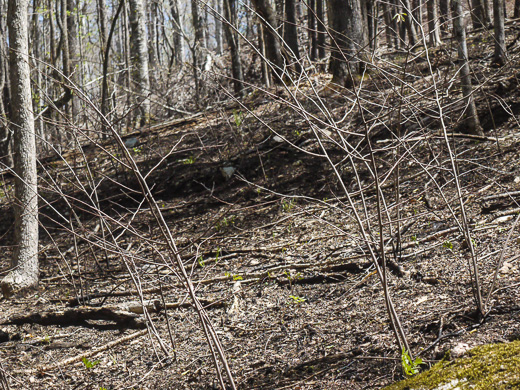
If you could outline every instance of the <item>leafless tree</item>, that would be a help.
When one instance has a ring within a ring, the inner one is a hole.
[[[146,22],[144,0],[129,0],[130,10],[131,40],[130,47],[132,62],[134,86],[135,102],[139,113],[138,120],[142,126],[149,122],[150,115],[150,103],[149,98],[150,88],[148,50],[146,28],[145,24]]]
[[[428,0],[427,5],[428,20],[429,42],[431,46],[435,47],[441,44],[439,23],[438,10],[438,0]]]
[[[455,37],[457,44],[458,57],[461,65],[460,75],[462,90],[466,108],[464,131],[472,134],[483,135],[473,94],[473,89],[470,70],[468,60],[468,53],[466,37],[466,29],[463,20],[463,12],[461,0],[452,0],[451,8],[453,19],[453,28]]]
[[[8,4],[9,52],[11,93],[12,105],[17,108],[11,115],[11,124],[14,135],[14,152],[15,198],[14,208],[15,222],[15,239],[16,245],[11,265],[13,270],[2,280],[1,285],[4,296],[9,296],[16,292],[36,287],[39,279],[38,260],[38,200],[36,158],[36,147],[30,78],[28,43],[28,10],[29,0],[10,0]]]
[[[496,66],[503,66],[506,62],[506,55],[507,55],[505,35],[505,4],[504,0],[493,0],[494,28],[495,40],[494,59],[493,61]]]
[[[12,163],[11,152],[11,133],[9,129],[7,118],[8,118],[9,92],[8,71],[8,55],[6,35],[6,27],[3,18],[0,18],[0,163],[9,167]]]
[[[329,13],[328,17],[330,25],[330,33],[333,41],[330,66],[333,77],[332,82],[342,86],[352,86],[354,82],[354,78],[362,72],[362,61],[361,57],[366,45],[367,38],[362,24],[363,20],[360,0],[329,0],[328,4],[329,8]]]
[[[285,43],[290,50],[290,55],[287,56],[290,57],[290,61],[294,63],[294,68],[298,74],[301,72],[300,58],[298,40],[295,0],[285,0],[284,4],[285,6],[284,38]]]
[[[239,36],[237,33],[238,29],[237,22],[236,0],[223,0],[224,16],[225,19],[223,25],[227,43],[230,51],[232,72],[234,91],[237,96],[243,95],[244,91],[244,80],[242,64],[240,56],[240,43]]]
[[[272,70],[275,81],[281,82],[282,78],[282,71],[283,63],[280,43],[276,31],[276,27],[277,25],[275,11],[268,0],[253,0],[254,7],[260,18],[263,25],[262,36],[265,49],[266,57],[273,65]]]

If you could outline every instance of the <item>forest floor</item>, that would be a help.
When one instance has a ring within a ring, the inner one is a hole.
[[[157,166],[146,178],[178,245],[185,266],[221,340],[239,389],[354,389],[379,388],[402,378],[401,357],[389,324],[381,284],[345,208],[345,200],[326,160],[314,156],[320,149],[300,116],[286,107],[284,91],[273,89],[270,99],[253,93],[242,103],[162,124],[123,136],[124,141],[138,136],[138,143],[129,149],[143,173]],[[0,360],[12,389],[210,389],[218,387],[209,350],[187,294],[177,278],[158,227],[132,173],[116,162],[122,156],[112,144],[104,144],[112,159],[92,145],[63,154],[69,167],[59,158],[42,159],[41,170],[41,281],[38,291],[27,296],[0,300]],[[411,224],[403,235],[403,249],[397,261],[405,273],[387,272],[390,291],[413,352],[430,365],[455,346],[505,342],[520,338],[520,241],[518,227],[507,244],[491,311],[484,321],[477,322],[468,262],[469,252],[458,227],[446,204],[436,194],[427,175],[415,175],[411,167],[404,167],[401,180],[402,214]],[[488,291],[500,254],[518,212],[518,197],[489,197],[520,190],[520,146],[516,116],[520,111],[519,81],[506,75],[499,87],[508,89],[507,103],[516,115],[500,114],[500,106],[492,103],[497,122],[491,131],[485,100],[478,101],[486,133],[500,142],[481,142],[460,137],[450,140],[459,152],[461,178],[484,290]],[[1,269],[7,269],[12,246],[12,218],[6,190],[13,179],[5,176],[0,219]],[[338,117],[348,100],[329,91],[323,98]],[[141,294],[154,327],[146,327],[143,314],[132,314]],[[456,199],[455,188],[446,184],[443,192],[448,199]],[[372,210],[377,197],[370,190],[365,201]],[[277,137],[252,115],[251,111],[277,132]],[[87,182],[86,160],[95,180]],[[368,170],[360,173],[365,184],[371,180]],[[433,140],[431,146],[441,148],[442,140]],[[424,148],[423,157],[428,161],[431,150]],[[102,210],[104,223],[91,204]],[[299,146],[289,146],[280,136]],[[340,159],[342,151],[331,148]],[[384,132],[377,139],[384,143]]]

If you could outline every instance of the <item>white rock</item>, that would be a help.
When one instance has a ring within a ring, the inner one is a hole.
[[[221,171],[225,179],[229,179],[232,177],[236,170],[234,167],[230,166],[226,167],[221,168]]]
[[[468,344],[464,343],[458,343],[451,351],[451,357],[454,358],[458,358],[463,356],[470,348]]]

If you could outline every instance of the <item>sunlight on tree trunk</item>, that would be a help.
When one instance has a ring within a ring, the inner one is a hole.
[[[8,126],[7,115],[9,91],[8,76],[8,64],[7,57],[8,59],[5,31],[5,26],[3,18],[0,18],[0,163],[8,166],[12,166],[11,143],[11,133]]]
[[[463,23],[463,12],[461,0],[452,0],[452,4],[453,26],[455,38],[457,42],[458,58],[462,65],[461,66],[460,74],[463,97],[465,102],[465,124],[464,131],[472,134],[483,135],[483,131],[480,124],[474,98],[470,70],[468,62],[468,52],[466,38],[466,30]]]
[[[38,213],[36,151],[30,80],[30,72],[28,60],[28,30],[27,21],[29,0],[9,0],[8,19],[10,51],[10,78],[13,106],[18,108],[12,112],[12,122],[14,137],[15,193],[16,199],[14,206],[15,224],[15,241],[16,245],[11,264],[13,268],[7,276],[2,280],[1,285],[4,296],[9,296],[17,292],[38,286]]]
[[[135,94],[135,103],[137,106],[138,114],[136,118],[141,126],[145,125],[149,122],[150,110],[150,101],[148,96],[150,89],[147,39],[145,23],[145,9],[143,0],[129,0],[130,10],[131,39],[130,48],[132,61],[133,77],[135,84],[134,92]]]

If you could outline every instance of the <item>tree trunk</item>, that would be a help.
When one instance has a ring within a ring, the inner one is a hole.
[[[155,73],[156,66],[158,62],[158,51],[155,44],[157,35],[157,20],[158,16],[157,11],[157,3],[148,1],[148,9],[146,13],[148,17],[147,21],[148,31],[148,42],[147,44],[149,60],[148,58],[149,66],[149,77],[153,85],[157,82],[157,76]],[[145,7],[146,10],[146,4]]]
[[[65,73],[75,85],[79,85],[79,66],[78,35],[77,0],[67,0],[66,22],[68,45],[68,55],[69,67],[66,73]],[[74,122],[78,116],[79,110],[79,102],[77,98],[74,98],[74,93],[71,91],[70,107],[67,109],[70,113],[70,117]],[[70,138],[71,134],[67,136]]]
[[[14,204],[15,226],[15,248],[11,264],[13,268],[1,283],[3,294],[7,297],[17,292],[36,287],[39,279],[38,262],[38,203],[36,157],[36,148],[30,79],[28,40],[28,0],[9,0],[8,11],[10,77],[12,105],[18,109],[12,111],[11,119],[13,127],[14,143],[15,196],[17,200]]]
[[[353,85],[354,81],[354,77],[362,72],[360,51],[365,46],[366,38],[362,26],[363,19],[362,14],[361,5],[359,0],[329,0],[328,4],[329,22],[331,30],[332,42],[330,70],[333,76],[332,82],[342,86],[349,87]]]
[[[56,60],[58,55],[56,50],[55,39],[55,28],[54,24],[53,13],[52,0],[48,0],[47,3],[47,7],[49,11],[49,22],[50,44],[50,62],[53,67],[56,67]]]
[[[397,18],[393,17],[396,15],[396,9],[392,2],[382,2],[383,11],[383,15],[385,24],[385,31],[387,46],[389,48],[395,47],[396,49],[399,48],[398,28],[397,23]]]
[[[307,16],[308,38],[308,47],[310,59],[311,61],[315,61],[317,57],[318,51],[317,45],[316,24],[316,14],[315,16],[316,8],[316,0],[309,0],[307,7]]]
[[[437,13],[438,8],[438,4],[437,0],[428,0],[427,3],[428,23],[429,37],[430,45],[435,47],[441,44],[439,29],[439,25],[438,12]]]
[[[412,10],[410,0],[402,0],[403,7],[404,7],[402,16],[404,17],[404,23],[408,34],[409,42],[410,46],[414,47],[418,40],[417,34],[414,21],[412,15]]]
[[[377,34],[378,26],[377,3],[373,0],[362,1],[362,5],[365,4],[366,8],[368,39],[369,45],[371,49],[375,49],[377,46]]]
[[[439,21],[441,32],[443,36],[448,34],[449,26],[449,8],[448,1],[450,0],[439,0]]]
[[[176,63],[181,64],[183,60],[183,52],[184,48],[183,43],[182,25],[182,21],[179,14],[176,0],[170,0],[170,8],[172,16],[173,32],[174,30],[173,41],[174,46]]]
[[[195,100],[199,102],[200,94],[199,66],[202,67],[203,58],[202,47],[204,43],[204,35],[201,20],[199,14],[199,10],[197,0],[191,0],[192,19],[192,23],[194,32],[194,42],[191,48],[192,54],[192,62],[193,72],[195,84]]]
[[[284,40],[286,44],[290,50],[290,57],[291,62],[294,62],[294,68],[298,75],[301,71],[300,57],[299,52],[298,39],[298,35],[296,21],[296,13],[295,0],[285,0],[285,19]]]
[[[203,13],[202,11],[203,16],[201,20],[201,24],[203,33],[203,40],[204,48],[207,49],[206,52],[209,52],[210,47],[211,47],[210,43],[211,39],[209,31],[209,27],[208,8],[203,3]]]
[[[277,25],[275,13],[269,1],[270,0],[252,0],[255,10],[259,15],[264,27],[262,30],[266,57],[272,63],[272,73],[275,81],[279,83],[282,82],[283,68],[283,63],[279,41],[276,32],[276,27]]]
[[[156,16],[154,20],[155,24],[155,35],[154,40],[155,46],[154,44],[156,55],[157,63],[152,65],[156,73],[158,68],[162,68],[163,61],[163,57],[162,55],[163,51],[161,49],[161,34],[164,28],[164,13],[162,9],[159,9],[159,2],[153,4]],[[161,76],[159,73],[159,77]]]
[[[412,8],[412,11],[416,24],[422,26],[423,22],[422,13],[422,0],[412,0],[411,4]]]
[[[505,27],[504,0],[493,0],[494,26],[495,41],[494,58],[493,64],[500,67],[505,65],[507,52],[506,53],[505,31]]]
[[[263,59],[266,58],[266,51],[265,46],[263,28],[264,30],[264,26],[260,21],[257,25],[258,29],[258,45],[261,56],[260,60],[261,64],[261,72],[263,84],[268,88],[271,86],[271,79],[267,62]]]
[[[453,21],[453,25],[454,35],[457,43],[458,57],[461,64],[461,69],[460,74],[462,91],[466,109],[464,122],[464,131],[471,134],[483,135],[483,133],[479,120],[473,95],[473,89],[471,79],[470,70],[468,62],[468,53],[466,39],[466,32],[463,20],[463,10],[461,0],[452,0],[451,6]]]
[[[214,17],[215,23],[215,35],[216,47],[215,51],[217,55],[221,55],[223,51],[222,28],[223,30],[222,22],[219,16]],[[218,15],[222,15],[223,11],[222,6],[222,0],[214,0],[214,1],[213,5],[215,10],[217,11]]]
[[[317,28],[317,38],[318,54],[318,58],[321,59],[325,58],[326,54],[325,49],[326,38],[325,17],[324,4],[324,0],[316,0],[316,6]]]
[[[69,33],[67,11],[67,0],[61,0],[60,5],[60,15],[56,17],[57,22],[61,32],[61,40],[60,38],[62,60],[63,74],[68,77],[71,77],[71,71],[70,56],[71,52],[69,48],[70,41],[69,38]],[[70,83],[63,78],[62,83],[64,94],[50,105],[58,111],[64,107],[67,114],[70,114],[70,108],[68,104],[71,100],[73,95]],[[63,134],[59,133],[57,137],[61,147],[61,142],[63,139]],[[65,138],[69,138],[71,134],[69,133],[65,134]],[[47,114],[50,115],[51,111]]]
[[[0,17],[0,166],[2,169],[4,165],[10,167],[12,166],[11,143],[11,134],[7,119],[9,116],[8,110],[10,99],[9,93],[8,72],[8,55],[6,33],[4,19]],[[0,12],[4,12],[4,10],[0,8]]]
[[[111,24],[111,28],[109,34],[105,43],[106,47],[103,54],[102,85],[101,114],[104,116],[108,115],[109,110],[108,101],[108,70],[110,54],[110,50],[111,44],[115,29],[116,22],[123,7],[125,2],[124,0],[120,0],[118,7],[115,13]],[[103,126],[102,136],[104,140],[107,136],[108,130],[104,124]]]
[[[394,15],[394,20],[398,21],[397,25],[398,29],[399,42],[405,45],[407,33],[407,23],[403,22],[403,18],[402,17],[406,18],[404,14],[408,15],[409,13],[406,11],[403,12],[403,8],[400,3],[402,2],[399,0],[393,0],[395,7],[396,12]]]
[[[30,50],[32,49],[31,56],[31,68],[33,69],[33,73],[32,77],[36,85],[35,90],[33,90],[34,97],[33,100],[33,108],[38,113],[42,111],[44,104],[41,91],[43,90],[42,79],[43,72],[40,69],[41,62],[42,40],[44,45],[44,41],[43,24],[39,22],[40,15],[37,11],[40,7],[40,0],[33,0],[32,7],[31,34],[30,41],[31,45]],[[46,151],[48,146],[45,140],[45,134],[44,123],[41,119],[35,122],[39,141]],[[42,49],[45,53],[45,48]]]
[[[471,16],[474,30],[475,29],[480,28],[484,26],[486,22],[485,13],[485,4],[483,0],[472,0],[471,4],[472,4]],[[452,8],[453,10],[453,6],[452,4]]]
[[[132,67],[132,78],[134,82],[135,103],[137,106],[138,114],[136,118],[142,127],[149,122],[150,114],[150,102],[148,96],[150,92],[149,67],[148,60],[148,52],[146,31],[145,24],[145,9],[143,0],[129,0],[130,10],[130,22],[131,28],[130,47]]]
[[[240,44],[238,35],[235,29],[237,28],[237,13],[235,0],[223,0],[224,14],[226,21],[224,21],[224,29],[228,45],[231,53],[232,71],[234,91],[237,96],[243,96],[244,90],[244,81],[242,65],[240,57]]]
[[[483,5],[484,17],[485,24],[486,26],[490,26],[492,22],[490,8],[489,4],[489,0],[482,0]]]
[[[106,47],[107,37],[107,20],[106,7],[105,0],[98,0],[97,4],[98,14],[98,21],[100,32],[101,51],[100,52],[102,58]]]
[[[124,51],[123,49],[125,63],[124,82],[127,91],[132,91],[134,87],[133,84],[133,73],[130,30],[131,30],[129,12],[128,1],[124,1],[123,10],[123,23],[119,25],[122,30],[120,35],[123,39]],[[131,108],[136,100],[131,93],[125,93],[127,109]],[[132,126],[132,115],[126,115],[126,127],[128,131]]]

